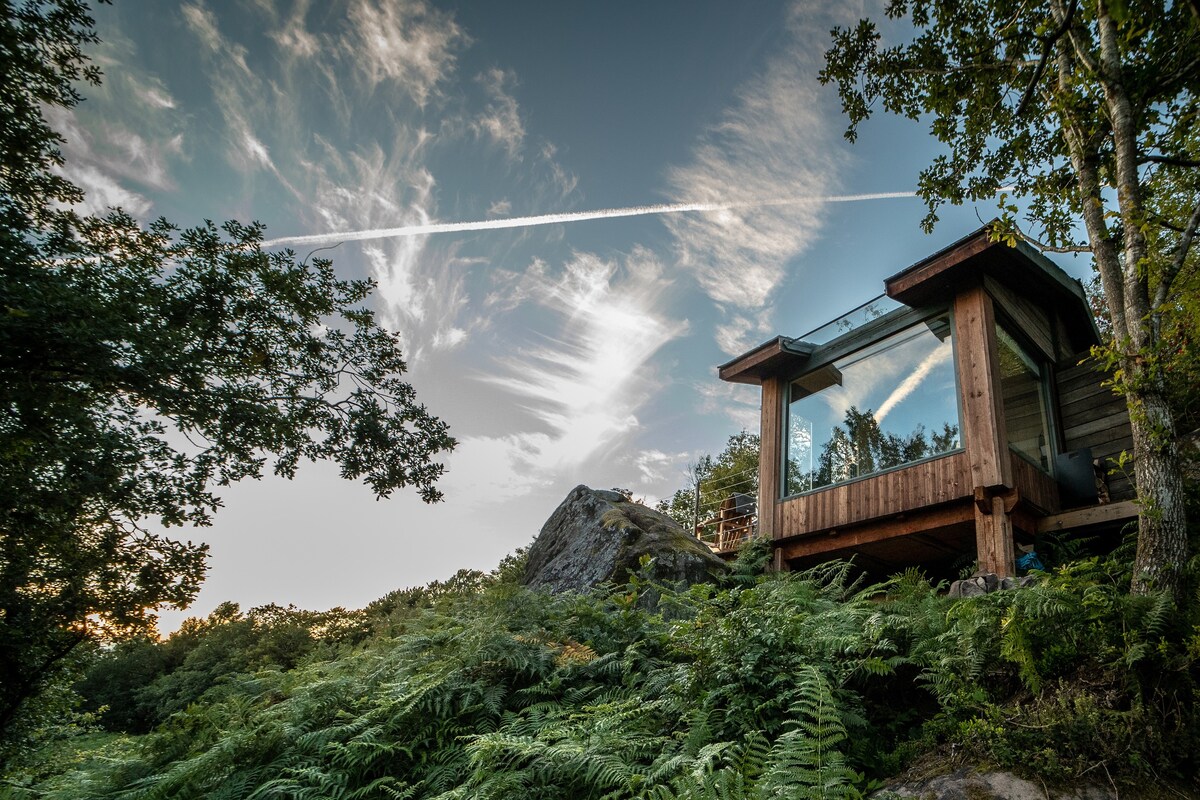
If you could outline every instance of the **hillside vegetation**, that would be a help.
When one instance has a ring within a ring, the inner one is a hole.
[[[638,578],[585,595],[539,595],[517,585],[515,561],[488,576],[463,572],[456,581],[390,595],[348,624],[303,626],[296,612],[239,614],[232,606],[160,643],[102,653],[78,691],[93,698],[112,690],[112,676],[141,674],[91,722],[134,731],[160,720],[148,735],[88,732],[88,725],[66,727],[9,771],[8,796],[59,798],[534,798],[855,797],[929,753],[945,768],[970,761],[1035,773],[1048,783],[1084,781],[1194,784],[1197,777],[1200,603],[1177,609],[1167,597],[1130,596],[1127,557],[1090,558],[1063,565],[1032,588],[949,600],[915,572],[866,588],[848,582],[849,564],[833,563],[806,573],[764,575],[765,549],[745,551],[728,583],[673,591]]]

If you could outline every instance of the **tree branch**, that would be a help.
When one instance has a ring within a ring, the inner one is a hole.
[[[1015,112],[1015,116],[1019,117],[1023,115],[1032,99],[1037,86],[1043,74],[1049,58],[1055,44],[1068,30],[1073,20],[1077,6],[1077,0],[1072,0],[1064,18],[1057,29],[1048,37],[1043,40],[1043,46],[1041,55],[1037,62],[1034,73],[1027,85]]]
[[[1168,156],[1147,154],[1140,156],[1137,160],[1137,164],[1152,163],[1191,168],[1200,167],[1200,160],[1195,160],[1172,156]]]
[[[1200,223],[1200,202],[1198,202],[1193,211],[1181,238],[1174,258],[1168,268],[1164,272],[1157,288],[1154,300],[1154,308],[1160,307],[1166,300],[1169,294],[1172,283],[1183,267]]]

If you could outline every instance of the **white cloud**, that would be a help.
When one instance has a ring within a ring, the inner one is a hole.
[[[639,247],[619,265],[590,254],[577,254],[556,281],[542,283],[535,299],[562,318],[562,335],[499,360],[497,373],[479,379],[518,397],[539,427],[512,440],[528,468],[549,474],[616,451],[639,426],[636,413],[657,386],[648,363],[663,345],[686,332],[687,322],[668,318],[659,308],[670,284],[654,254]]]
[[[500,69],[492,69],[476,77],[476,81],[483,86],[488,95],[489,99],[482,115],[472,125],[477,136],[485,137],[498,144],[505,150],[510,158],[516,157],[524,141],[525,130],[516,99],[512,95],[510,90],[515,81],[513,74]]]
[[[169,158],[179,155],[182,148],[182,134],[154,143],[120,124],[103,122],[85,127],[74,110],[49,106],[44,112],[51,126],[65,137],[66,143],[63,147],[66,163],[59,172],[85,191],[85,201],[77,207],[81,212],[90,214],[103,213],[110,207],[120,207],[135,216],[146,216],[152,207],[149,199],[129,185],[155,189],[170,189],[175,187],[168,167]]]
[[[697,383],[692,386],[693,396],[698,400],[697,411],[702,414],[721,414],[734,423],[737,429],[755,432],[759,431],[761,418],[760,407],[761,390],[758,386],[724,382],[714,378]]]
[[[488,209],[485,216],[489,218],[498,217],[504,217],[510,215],[512,211],[512,203],[506,199],[495,201]]]
[[[289,17],[278,27],[271,31],[269,35],[283,51],[296,58],[310,58],[322,51],[322,44],[319,38],[307,29],[305,19],[310,4],[308,0],[301,0],[295,4]],[[268,14],[274,14],[273,4],[265,4],[264,9]]]
[[[461,438],[457,447],[447,460],[447,472],[441,483],[442,488],[455,504],[470,504],[485,507],[526,495],[535,490],[553,485],[554,475],[539,468],[538,458],[541,451],[546,448],[549,437],[544,434],[526,433],[503,436],[470,436]]]
[[[223,41],[218,29],[215,16],[201,4],[184,4],[182,11],[187,25],[200,40],[205,45],[211,50],[217,51],[221,49]]]
[[[452,327],[437,330],[432,340],[432,347],[436,350],[451,350],[456,348],[465,342],[468,336],[467,331],[462,328],[450,326]]]
[[[714,336],[718,345],[723,352],[730,355],[740,355],[770,338],[772,331],[768,320],[761,318],[755,320],[743,315],[735,314],[716,325]]]
[[[632,457],[632,463],[637,471],[641,484],[660,484],[672,481],[681,481],[686,479],[687,469],[679,469],[693,455],[688,453],[668,453],[655,449],[651,449],[638,452]]]
[[[150,201],[145,197],[124,187],[109,174],[91,165],[73,165],[64,175],[83,190],[85,195],[83,202],[76,206],[76,210],[83,214],[102,215],[110,208],[119,207],[135,217],[147,215],[151,207]]]
[[[386,80],[393,82],[422,106],[426,103],[440,81],[454,66],[454,48],[466,37],[452,18],[432,8],[422,0],[358,0],[350,5],[348,16],[351,26],[350,34],[341,42],[343,52],[371,88]]]

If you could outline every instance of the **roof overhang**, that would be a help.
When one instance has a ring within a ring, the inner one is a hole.
[[[814,350],[813,344],[792,338],[779,336],[718,367],[718,374],[721,380],[729,382],[760,385],[765,377],[782,373],[796,372],[807,360]]]
[[[1062,316],[1072,336],[1082,346],[1098,343],[1100,339],[1083,286],[1050,260],[1024,241],[1013,244],[990,239],[991,225],[986,225],[949,246],[885,280],[885,289],[888,296],[912,308],[940,301],[952,296],[960,286],[980,281],[983,276],[990,276],[1019,294],[1040,304],[1054,306]]]

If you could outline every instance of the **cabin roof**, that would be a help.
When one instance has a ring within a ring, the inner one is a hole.
[[[963,282],[989,275],[1020,294],[1051,301],[1067,314],[1067,324],[1084,328],[1099,340],[1086,295],[1081,284],[1026,242],[1020,240],[1013,245],[990,240],[990,223],[885,280],[885,291],[888,296],[910,306],[924,305],[948,296]]]
[[[1100,338],[1082,285],[1027,243],[1019,241],[1014,245],[990,240],[990,223],[888,278],[884,282],[887,296],[911,308],[930,306],[951,299],[958,288],[990,277],[1015,293],[1054,310],[1059,314],[1077,352],[1099,342]],[[767,376],[798,373],[816,348],[815,344],[795,338],[777,336],[720,366],[717,373],[722,381],[759,385]]]

